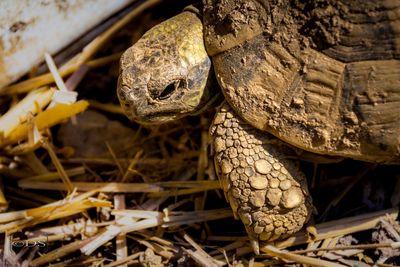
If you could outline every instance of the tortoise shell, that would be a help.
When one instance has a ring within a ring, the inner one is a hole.
[[[393,0],[377,1],[372,0],[328,1],[235,0],[231,1],[204,0],[204,24],[205,42],[208,54],[212,56],[217,79],[229,104],[245,120],[256,128],[269,132],[288,143],[308,151],[321,154],[343,156],[366,161],[388,163],[400,163],[400,1]]]

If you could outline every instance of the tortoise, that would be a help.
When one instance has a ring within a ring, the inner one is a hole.
[[[225,99],[218,109],[210,127],[216,171],[225,195],[233,210],[235,217],[241,218],[256,254],[259,249],[259,241],[271,241],[287,237],[300,230],[314,211],[305,176],[291,157],[293,150],[300,149],[311,155],[335,156],[383,164],[400,164],[400,156],[400,2],[395,0],[312,1],[302,0],[204,0],[202,12],[192,7],[149,30],[141,39],[121,56],[117,94],[126,116],[140,123],[160,123],[199,113],[219,102],[220,88]]]

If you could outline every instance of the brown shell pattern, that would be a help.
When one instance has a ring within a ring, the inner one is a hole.
[[[205,0],[204,19],[207,51],[212,55],[218,81],[228,102],[241,117],[255,127],[268,132],[295,146],[315,153],[342,156],[373,162],[400,163],[400,0],[311,1],[290,0],[237,0],[227,1]]]

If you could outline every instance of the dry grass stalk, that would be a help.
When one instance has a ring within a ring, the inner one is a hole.
[[[37,129],[34,124],[30,121],[28,124],[28,138],[27,142],[25,142],[18,144],[14,144],[14,146],[5,147],[4,150],[10,155],[20,155],[26,153],[32,152],[42,147],[42,144],[44,140],[44,138],[41,134]],[[31,138],[33,133],[33,138]]]
[[[9,196],[12,196],[17,197],[21,199],[25,199],[32,200],[37,203],[43,204],[47,204],[57,201],[54,199],[39,193],[30,192],[16,188],[12,187],[7,187],[7,191],[10,193],[12,193],[14,194]]]
[[[307,243],[311,241],[323,240],[332,237],[346,235],[353,233],[370,229],[376,226],[383,216],[388,216],[395,219],[398,215],[398,209],[390,209],[376,212],[342,219],[319,224],[316,226],[318,233],[316,236],[310,237],[308,235],[304,230],[291,237],[286,240],[274,243],[275,246],[279,248],[286,248],[288,247]]]
[[[59,90],[62,91],[67,92],[68,90],[64,83],[54,62],[50,54],[46,53],[44,55],[46,63],[55,82]]]
[[[119,216],[118,225],[111,225],[107,227],[103,233],[97,235],[93,241],[81,249],[82,253],[88,255],[104,244],[120,234],[133,232],[151,228],[159,226],[164,228],[168,227],[177,226],[188,224],[192,224],[211,220],[215,220],[232,216],[232,211],[225,209],[220,210],[199,211],[189,212],[175,212],[176,215],[167,215],[161,212],[143,211],[133,211],[126,210],[120,211],[113,211],[111,215]],[[143,218],[143,220],[137,221],[136,218]],[[143,215],[139,214],[143,212]]]
[[[198,266],[209,267],[217,267],[222,266],[224,265],[224,261],[219,264],[217,264],[211,261],[207,258],[205,257],[201,254],[196,251],[190,250],[191,249],[182,248],[186,253],[187,254],[196,262]]]
[[[51,107],[59,103],[67,104],[71,104],[76,102],[78,94],[77,92],[72,91],[68,90],[68,89],[59,73],[59,72],[50,54],[46,53],[45,52],[44,56],[48,67],[53,77],[57,87],[59,90],[55,91],[52,101],[49,106],[50,107]]]
[[[400,231],[396,231],[396,229],[394,229],[393,225],[395,225],[395,224],[392,217],[391,219],[390,217],[388,218],[382,219],[381,218],[380,223],[383,227],[394,239],[395,240],[400,242]],[[389,222],[389,221],[393,223],[392,224],[390,223]]]
[[[18,260],[15,253],[11,248],[11,237],[12,237],[9,233],[5,233],[4,235],[4,239],[3,256],[3,262],[7,262],[11,264],[16,265],[18,264]]]
[[[93,257],[82,256],[78,257],[72,258],[67,258],[62,261],[57,261],[56,263],[52,263],[48,266],[55,267],[69,267],[88,266],[103,266],[105,259],[97,258],[99,257]]]
[[[209,182],[213,184],[211,186],[202,188],[182,189],[165,191],[155,192],[150,193],[149,196],[150,197],[154,198],[163,197],[170,197],[174,196],[174,197],[178,196],[195,194],[201,192],[203,192],[211,190],[215,190],[220,189],[220,186],[218,185],[214,185],[213,181],[211,181]]]
[[[128,256],[127,242],[126,238],[126,234],[119,234],[116,238],[116,260],[119,261],[125,261]],[[125,209],[126,205],[125,204],[125,196],[121,194],[114,196],[114,207],[117,209]],[[123,267],[127,267],[128,265],[126,264],[122,264],[119,266]],[[120,216],[115,216],[115,218],[118,222],[119,217]]]
[[[152,251],[166,259],[169,260],[178,252],[177,249],[172,249],[168,247],[164,246],[161,245],[154,242],[152,242],[148,240],[144,240],[130,236],[129,237],[144,246],[151,249]]]
[[[25,93],[30,91],[35,88],[41,87],[53,83],[55,79],[51,73],[46,73],[23,81],[10,86],[6,88],[0,92],[0,96],[3,95],[9,95]],[[121,53],[116,53],[111,55],[91,60],[84,64],[91,68],[95,68],[103,66],[115,61],[119,60]],[[59,70],[60,76],[63,77],[67,76],[78,70],[83,64],[77,63],[73,63]],[[47,87],[43,89],[48,89]]]
[[[190,181],[187,182],[183,181],[180,184],[176,183],[163,182],[155,183],[125,183],[103,182],[72,182],[72,187],[77,189],[77,191],[88,191],[97,189],[101,192],[124,193],[150,193],[148,197],[162,197],[182,195],[219,189],[219,185],[218,181],[202,181],[204,182]],[[65,186],[61,183],[57,182],[42,182],[52,178],[56,176],[53,174],[49,175],[35,176],[36,177],[41,177],[40,181],[36,178],[24,179],[18,182],[19,187],[23,188],[49,190],[66,190]],[[167,190],[162,187],[176,187],[174,186],[183,187],[189,187],[189,189],[175,190]],[[78,172],[80,170],[74,170],[73,174]]]
[[[197,167],[197,171],[196,180],[199,181],[204,181],[206,177],[206,173],[208,165],[209,165],[208,158],[209,133],[208,132],[209,119],[205,118],[206,117],[201,117],[200,122],[201,125],[203,125],[201,133],[201,145],[199,150],[199,154]],[[204,208],[206,197],[205,193],[195,198],[195,210],[203,210]]]
[[[235,250],[239,248],[244,246],[246,242],[245,240],[236,240],[238,241],[234,241],[234,242],[210,252],[209,255],[213,256],[218,255],[222,256],[222,258],[220,257],[219,259],[222,259],[225,256],[221,253],[232,251],[230,250]],[[216,258],[218,259],[218,257],[214,257]]]
[[[137,259],[142,253],[143,252],[138,252],[129,256],[122,260],[118,260],[106,265],[103,266],[106,267],[117,267],[126,265],[128,263],[133,260]]]
[[[44,174],[49,173],[48,169],[47,168],[41,160],[37,157],[35,153],[31,152],[28,152],[23,155],[24,156],[18,157],[25,163],[36,173],[39,174]]]
[[[270,245],[260,248],[261,250],[271,256],[276,257],[286,262],[294,261],[294,262],[308,266],[325,267],[343,267],[346,265],[343,265],[323,260],[295,254],[290,252],[284,251]]]
[[[137,232],[139,233],[134,233],[136,234],[147,240],[151,241],[160,245],[164,247],[166,250],[171,251],[178,252],[178,250],[174,245],[174,243],[165,239],[161,238],[157,236],[151,235],[151,232],[147,233],[147,234],[144,232]],[[130,235],[129,237],[131,237]]]
[[[22,100],[15,105],[3,115],[0,118],[0,144],[3,142],[2,139],[7,139],[12,132],[24,122],[25,122],[29,114],[35,114],[41,111],[50,101],[54,93],[54,89],[43,88],[30,92],[23,100]]]
[[[10,212],[0,214],[0,222],[4,223],[9,222],[0,226],[0,232],[9,231],[16,231],[16,228],[20,229],[40,223],[60,218],[63,218],[71,215],[76,214],[93,207],[109,207],[112,205],[108,201],[104,201],[91,198],[97,191],[92,191],[73,197],[68,197],[62,200],[36,208],[26,210]]]
[[[53,242],[58,241],[62,241],[66,240],[70,237],[77,236],[75,235],[57,234],[53,235],[40,236],[26,239],[27,243],[32,243],[38,241]]]
[[[0,212],[1,212],[7,209],[8,207],[8,201],[7,201],[3,192],[1,188],[4,187],[0,185]]]
[[[109,143],[106,141],[105,143],[110,154],[116,165],[117,166],[120,173],[121,177],[124,175],[124,171],[120,163],[117,158],[115,153]]]
[[[139,150],[135,155],[129,164],[129,165],[122,177],[121,176],[120,182],[126,182],[132,172],[135,172],[134,168],[137,163],[137,162],[142,155],[143,154],[143,150]]]
[[[112,215],[119,215],[137,219],[145,219],[142,221],[148,220],[157,224],[155,226],[167,227],[176,226],[186,224],[190,224],[225,218],[233,216],[232,211],[227,209],[218,209],[216,210],[207,210],[187,212],[171,212],[167,211],[163,212],[152,211],[130,210],[116,210],[112,211]],[[138,227],[138,223],[135,225],[128,225],[123,228],[122,232],[130,232],[135,231]]]
[[[62,122],[67,119],[85,110],[88,106],[88,102],[83,100],[82,100],[70,105],[63,104],[59,104],[40,113],[33,119],[33,122],[36,126],[39,131],[47,129]],[[25,140],[28,136],[29,131],[29,127],[28,123],[24,123],[10,133],[6,139],[0,140],[0,148],[12,144]]]
[[[64,218],[73,215],[78,214],[91,208],[110,207],[112,203],[95,199],[87,199],[77,202],[69,203],[56,207],[49,206],[33,209],[37,213],[33,214],[28,214],[33,217],[26,216],[25,219],[20,220],[8,223],[0,226],[0,233],[7,231],[13,232],[38,224],[45,222],[51,221],[57,219]]]
[[[110,113],[123,115],[124,113],[120,105],[110,104],[106,104],[98,102],[94,100],[90,100],[89,102],[91,107],[92,108],[96,109]]]
[[[84,78],[89,71],[89,67],[86,65],[81,65],[79,69],[77,70],[66,80],[65,85],[69,91],[75,91],[79,84]]]
[[[87,236],[91,236],[96,233],[97,233],[100,227],[107,226],[115,222],[111,221],[104,223],[94,223],[89,220],[81,220],[76,223],[69,223],[65,225],[61,225],[52,227],[41,228],[40,230],[32,231],[26,231],[26,235],[30,237],[42,236],[44,233],[50,236],[53,235],[60,235],[62,234],[66,236],[74,236],[80,234]]]
[[[202,188],[206,187],[215,188],[219,185],[219,181],[216,181],[204,180],[202,181],[173,181],[159,182],[155,182],[155,184],[159,185],[165,188]]]
[[[195,250],[195,251],[183,248],[182,249],[197,263],[201,266],[208,267],[217,267],[225,265],[225,262],[218,261],[213,258],[202,249],[201,246],[196,243],[189,235],[185,233],[183,237]]]
[[[246,241],[249,239],[245,236],[222,236],[210,235],[208,238],[208,240],[213,241],[224,241],[228,242],[233,241]]]
[[[322,245],[319,247],[323,248],[327,248],[331,247],[331,245],[333,238],[328,238],[322,241]],[[317,253],[317,257],[318,256],[320,257],[324,255],[324,251],[322,251],[324,250],[320,251]]]
[[[49,172],[45,173],[28,177],[20,181],[49,181],[56,180],[60,178],[60,174],[57,172]],[[85,167],[75,167],[77,168],[65,169],[66,174],[70,177],[80,175],[85,174]]]
[[[160,216],[162,213],[157,211],[141,210],[113,210],[112,213],[112,215],[120,217],[124,216],[135,219],[148,219]]]
[[[344,250],[351,250],[355,249],[359,250],[366,250],[371,249],[388,247],[395,248],[397,242],[393,242],[389,243],[385,243],[367,244],[354,245],[344,246],[324,247],[317,248],[311,249],[299,250],[293,251],[293,253],[298,254],[303,254],[313,252],[329,251]]]
[[[18,178],[16,179],[24,178],[30,175],[30,174],[29,170],[23,170],[17,169],[11,166],[6,166],[2,164],[0,164],[0,174],[10,178]]]
[[[46,141],[43,146],[47,151],[49,155],[54,166],[55,166],[60,177],[63,182],[64,185],[68,192],[69,193],[71,193],[72,192],[74,188],[70,179],[64,168],[60,162],[58,158],[51,145]]]
[[[163,165],[161,166],[171,166],[171,168],[177,165],[181,164],[186,160],[198,157],[198,152],[193,151],[189,151],[189,152],[182,155],[181,154],[171,157],[167,160],[168,159],[152,158],[141,158],[137,160],[137,165],[145,165],[151,167]],[[79,164],[83,164],[83,163],[87,164],[111,166],[115,166],[115,161],[111,159],[105,158],[95,158],[97,157],[90,158],[76,157],[78,158],[64,159],[61,161],[64,163]],[[129,158],[118,158],[118,161],[122,164],[128,165],[132,160]],[[180,182],[171,181],[171,183],[180,184]],[[178,186],[171,186],[174,187],[180,187]],[[143,138],[146,139],[148,138]],[[190,182],[192,181],[187,181]]]
[[[39,257],[30,262],[31,267],[32,266],[40,266],[51,262],[55,260],[63,257],[74,252],[79,250],[88,243],[92,241],[93,238],[87,238],[87,239],[75,241],[69,244],[62,246],[61,247]]]
[[[149,193],[149,197],[153,198],[160,197],[165,197],[178,196],[198,193],[207,191],[212,190],[216,190],[220,189],[219,181],[212,181],[206,180],[208,181],[173,181],[169,182],[157,183],[156,184],[166,187],[186,188],[188,189],[182,189],[168,190]]]
[[[121,232],[120,228],[114,225],[109,225],[111,226],[106,227],[106,229],[99,234],[93,237],[91,241],[87,243],[82,247],[81,246],[80,250],[83,254],[88,255],[92,254],[95,250],[110,240],[111,240],[121,233]]]
[[[72,186],[78,190],[76,191],[84,191],[97,190],[100,192],[123,193],[132,193],[153,192],[157,192],[163,189],[159,186],[151,184],[143,183],[124,183],[102,182],[72,182]],[[35,180],[29,180],[26,179],[19,181],[18,185],[22,188],[50,190],[65,191],[66,189],[63,183],[53,182],[43,182]]]

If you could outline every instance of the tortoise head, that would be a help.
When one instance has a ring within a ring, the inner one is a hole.
[[[144,34],[142,38],[122,55],[120,62],[120,72],[117,91],[120,102],[127,116],[132,120],[142,123],[159,123],[177,119],[187,115],[192,115],[200,112],[216,96],[215,87],[210,86],[211,61],[206,52],[203,39],[203,27],[200,19],[194,12],[184,12],[154,27]]]

